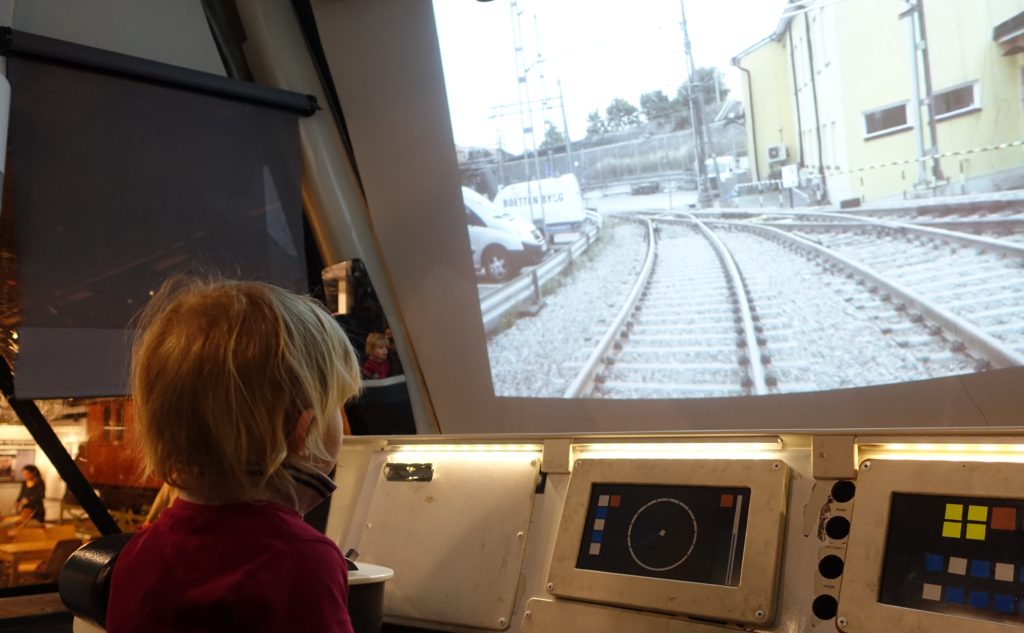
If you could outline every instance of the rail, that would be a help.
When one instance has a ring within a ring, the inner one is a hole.
[[[901,285],[886,279],[870,269],[846,258],[830,249],[803,238],[773,227],[730,221],[713,221],[712,224],[722,225],[771,236],[782,242],[789,242],[855,273],[884,290],[904,304],[907,309],[913,309],[955,335],[967,346],[983,354],[995,368],[1000,368],[1024,365],[1024,356],[1013,350],[967,321],[942,308],[934,305],[919,294]]]
[[[763,395],[768,393],[763,362],[747,295],[747,288],[730,251],[716,234],[708,228],[706,224],[691,214],[686,214],[713,247],[729,279],[736,301],[743,327],[743,335],[748,354],[750,376],[752,383],[751,387],[756,395]]]
[[[654,266],[656,255],[656,239],[652,221],[646,218],[642,220],[647,224],[647,238],[648,248],[644,263],[636,281],[621,308],[601,339],[583,364],[581,369],[563,394],[563,398],[578,398],[589,391],[593,384],[594,378],[604,359],[617,338],[622,327],[635,308],[637,301],[647,284]]]

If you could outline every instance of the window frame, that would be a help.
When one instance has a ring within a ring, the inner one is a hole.
[[[862,111],[862,121],[864,132],[864,140],[870,140],[914,129],[910,122],[909,109],[910,104],[909,100],[903,100],[867,110]],[[868,131],[868,115],[878,113],[890,109],[896,108],[901,106],[904,108],[906,122],[902,125],[873,132]]]
[[[979,84],[978,80],[973,80],[961,83],[933,93],[932,98],[932,110],[934,118],[937,122],[946,120],[973,113],[981,110]],[[940,114],[935,114],[935,107],[939,96],[948,93],[965,88],[969,86],[972,90],[972,103],[968,107],[955,110]]]

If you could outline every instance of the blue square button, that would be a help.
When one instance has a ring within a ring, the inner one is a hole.
[[[993,608],[998,611],[1006,613],[1014,613],[1015,601],[1015,596],[999,594],[993,595]]]
[[[607,517],[608,509],[607,507],[598,507],[596,510],[596,518],[602,519]]]
[[[925,569],[931,572],[944,572],[944,558],[942,555],[930,554],[926,554]]]
[[[603,542],[603,531],[594,531],[592,534],[592,542],[598,543]]]
[[[947,587],[945,593],[945,601],[948,603],[964,604],[965,600],[965,593],[963,588],[959,587]]]
[[[989,578],[991,575],[991,564],[989,561],[977,560],[972,560],[970,566],[970,574],[972,577],[985,578]]]
[[[974,591],[969,592],[969,597],[968,601],[971,606],[976,608],[985,609],[989,608],[989,596],[988,592]]]

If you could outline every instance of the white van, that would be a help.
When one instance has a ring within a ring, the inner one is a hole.
[[[474,265],[477,271],[482,271],[491,281],[504,281],[516,275],[522,266],[538,263],[546,254],[548,246],[541,233],[533,224],[498,209],[486,197],[464,186],[462,190]]]
[[[579,231],[587,217],[584,203],[578,181],[574,175],[568,174],[555,178],[551,178],[511,184],[500,190],[495,198],[494,204],[499,210],[509,212],[539,227],[545,227],[548,236],[559,233]]]

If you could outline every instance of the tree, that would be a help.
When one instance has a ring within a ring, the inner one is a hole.
[[[719,99],[724,100],[730,91],[724,81],[721,71],[713,67],[702,67],[695,70],[692,81],[688,80],[681,85],[677,92],[677,100],[687,108],[692,84],[694,97],[700,93],[706,107],[717,103]]]
[[[563,146],[566,142],[564,135],[549,121],[545,121],[545,134],[544,139],[540,145],[540,149],[546,149]]]
[[[640,124],[639,110],[634,106],[624,99],[616,97],[606,109],[607,121],[607,128],[612,131],[619,131]]]
[[[603,135],[607,130],[607,126],[597,109],[588,114],[587,119],[588,126],[586,132],[588,138]]]
[[[649,122],[656,123],[663,123],[669,120],[678,108],[661,89],[643,94],[640,98],[640,108],[644,116]]]

